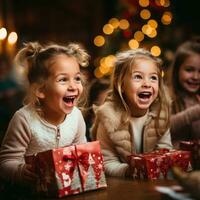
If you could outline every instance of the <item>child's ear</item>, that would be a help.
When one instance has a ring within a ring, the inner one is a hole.
[[[45,98],[44,87],[45,86],[41,86],[37,85],[36,87],[35,85],[35,94],[38,98],[42,99]]]

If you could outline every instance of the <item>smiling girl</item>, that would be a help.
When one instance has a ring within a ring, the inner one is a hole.
[[[100,140],[103,156],[104,154],[104,163],[106,174],[113,176],[131,176],[131,171],[128,164],[128,160],[127,156],[137,153],[151,152],[152,151],[159,148],[172,148],[169,130],[169,101],[166,96],[166,90],[164,90],[163,81],[161,76],[160,61],[148,51],[143,49],[137,49],[135,50],[129,50],[117,54],[114,69],[112,76],[112,89],[105,103],[96,110],[96,117],[95,122],[92,128],[93,138]]]
[[[38,43],[26,43],[25,47],[20,50],[16,57],[16,61],[18,65],[23,66],[26,73],[29,85],[24,107],[17,111],[10,122],[9,126],[1,147],[0,154],[0,172],[1,178],[14,183],[18,183],[35,182],[36,176],[31,170],[31,166],[26,164],[25,165],[24,156],[35,154],[42,151],[73,144],[86,142],[85,133],[85,124],[81,112],[76,106],[77,102],[80,97],[83,90],[80,66],[84,66],[88,64],[88,53],[77,44],[72,43],[67,46],[52,45],[42,46]]]
[[[175,54],[174,60],[171,69],[170,77],[172,100],[173,98],[172,110],[173,114],[171,118],[171,128],[172,140],[174,144],[178,149],[179,145],[179,141],[182,140],[200,139],[200,78],[200,38],[195,38],[185,42],[179,46]]]

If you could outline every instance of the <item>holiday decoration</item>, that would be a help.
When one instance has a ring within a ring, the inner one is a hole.
[[[103,162],[103,158],[100,150],[100,146],[98,141],[94,142],[90,142],[83,144],[69,146],[67,147],[59,148],[39,153],[36,155],[26,157],[26,162],[32,164],[34,170],[39,176],[39,180],[37,186],[37,191],[44,193],[48,196],[55,196],[62,197],[68,195],[75,194],[87,191],[107,187],[104,172]]]
[[[175,166],[177,166],[183,170],[184,171],[188,171],[191,167],[191,159],[190,152],[188,151],[172,150],[170,151],[166,149],[162,149],[149,153],[139,154],[135,155],[131,155],[129,158],[131,167],[132,167],[133,171],[133,177],[136,179],[150,179],[150,180],[162,178],[169,178],[171,175],[171,168]]]
[[[112,73],[115,61],[115,54],[120,51],[131,49],[143,48],[147,49],[155,56],[166,56],[167,47],[163,48],[163,45],[168,46],[169,40],[167,44],[166,42],[169,37],[166,37],[166,32],[170,34],[168,27],[172,24],[173,20],[173,15],[171,7],[171,0],[122,0],[116,9],[117,11],[116,15],[107,20],[103,26],[100,31],[94,38],[93,42],[96,47],[97,55],[94,61],[94,65],[95,67],[93,73],[96,78],[100,78],[108,76]],[[114,6],[118,4],[113,4]]]
[[[194,140],[190,141],[181,141],[180,144],[180,149],[184,150],[191,151],[192,161],[192,166],[194,170],[199,170],[200,168],[200,140]]]

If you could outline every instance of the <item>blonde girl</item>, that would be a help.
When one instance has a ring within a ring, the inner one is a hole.
[[[95,122],[92,128],[93,138],[100,140],[102,150],[104,157],[106,174],[112,176],[131,176],[131,170],[129,167],[127,157],[131,154],[149,152],[159,148],[172,148],[169,130],[169,100],[166,93],[161,75],[160,60],[153,56],[149,51],[142,49],[135,50],[129,50],[116,54],[116,60],[112,77],[112,90],[104,104],[97,109]]]
[[[54,44],[43,46],[36,42],[30,42],[25,45],[18,53],[16,57],[16,63],[19,65],[24,67],[28,83],[27,93],[24,106],[16,112],[11,120],[1,147],[0,154],[0,175],[3,179],[13,183],[30,183],[35,181],[36,176],[31,170],[31,166],[25,164],[24,157],[28,155],[58,147],[62,147],[68,145],[86,142],[85,133],[85,124],[81,112],[76,106],[77,102],[80,97],[83,90],[82,81],[82,76],[80,70],[80,66],[84,66],[88,64],[88,60],[89,56],[86,52],[80,45],[72,43],[66,46],[62,46]]]

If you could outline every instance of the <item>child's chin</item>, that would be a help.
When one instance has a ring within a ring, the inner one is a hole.
[[[150,106],[150,104],[146,104],[144,105],[145,104],[137,106],[142,110],[145,110],[149,108]]]
[[[65,114],[70,114],[72,111],[74,106],[70,108],[68,108],[65,112]]]

